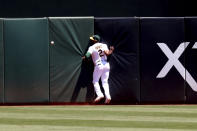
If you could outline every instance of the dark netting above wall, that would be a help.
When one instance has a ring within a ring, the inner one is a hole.
[[[92,71],[88,63],[82,62],[82,58],[87,50],[89,42],[89,36],[93,35],[94,29],[94,17],[70,17],[66,18],[49,18],[49,31],[50,41],[55,42],[50,47],[50,102],[87,102],[91,100],[94,95],[94,91],[91,83],[91,79],[90,72]]]
[[[95,34],[97,34],[101,36],[101,40],[102,42],[107,44],[108,46],[113,45],[115,48],[114,52],[111,57],[109,57],[110,66],[111,66],[109,81],[110,91],[112,98],[112,103],[138,103],[140,100],[140,88],[139,83],[140,85],[139,70],[139,56],[138,58],[139,50],[139,19],[137,18],[95,18]]]
[[[4,99],[4,56],[3,41],[3,19],[0,19],[0,103],[3,103]]]

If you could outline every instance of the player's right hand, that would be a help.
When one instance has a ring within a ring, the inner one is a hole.
[[[82,59],[85,60],[85,56],[82,56]]]
[[[114,46],[110,46],[110,50],[114,51],[112,50],[114,50]]]

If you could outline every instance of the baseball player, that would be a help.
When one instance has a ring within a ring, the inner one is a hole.
[[[106,100],[105,101],[106,104],[110,103],[111,99],[110,93],[109,90],[109,86],[108,82],[110,67],[109,63],[107,60],[107,56],[112,54],[114,49],[113,45],[112,47],[111,45],[109,50],[107,46],[108,45],[99,42],[100,40],[100,36],[96,35],[94,35],[90,37],[90,39],[94,44],[91,46],[89,48],[87,52],[84,57],[82,57],[83,59],[87,58],[91,56],[94,64],[93,81],[94,88],[97,96],[93,103],[96,103],[100,101],[100,100],[104,98],[104,96],[102,92],[101,91],[99,83],[99,79],[101,78],[103,89],[104,87],[104,92]]]

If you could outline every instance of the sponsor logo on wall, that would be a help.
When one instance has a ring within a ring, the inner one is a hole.
[[[174,53],[171,51],[166,43],[157,43],[157,44],[161,50],[166,56],[168,59],[168,60],[156,77],[157,78],[162,78],[166,77],[168,73],[172,68],[174,66],[175,68],[183,78],[189,85],[193,90],[193,91],[197,92],[197,83],[192,76],[179,60],[179,58],[183,53],[190,43],[191,42],[184,42],[180,44],[174,52]],[[193,49],[197,49],[197,43],[196,41],[192,48]],[[185,79],[186,78],[188,79]]]

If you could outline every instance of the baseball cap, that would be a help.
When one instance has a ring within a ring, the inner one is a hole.
[[[100,40],[100,36],[98,35],[94,35],[90,37],[90,40],[95,40],[99,42]]]

